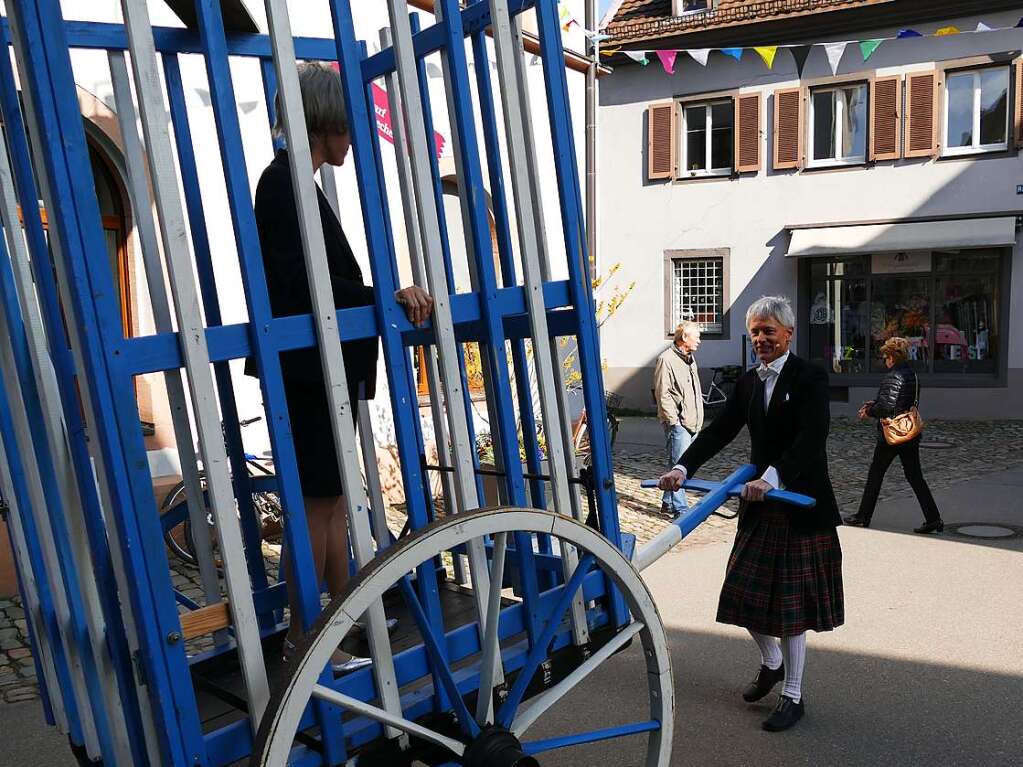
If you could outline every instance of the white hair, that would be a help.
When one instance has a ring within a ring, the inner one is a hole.
[[[339,72],[329,64],[321,62],[303,62],[298,65],[298,77],[307,129],[311,142],[331,134],[347,134],[349,130],[348,116]],[[273,132],[276,137],[284,136],[281,101],[279,93],[275,100],[275,110],[276,116]]]
[[[674,342],[677,346],[686,335],[692,336],[693,332],[702,332],[699,323],[689,320],[683,320],[677,327],[674,334]]]
[[[748,328],[754,320],[774,319],[780,324],[791,329],[795,327],[795,317],[789,298],[782,296],[763,296],[751,304],[746,313],[746,324]]]

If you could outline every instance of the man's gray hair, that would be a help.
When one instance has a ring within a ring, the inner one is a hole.
[[[303,62],[298,65],[298,75],[307,129],[311,142],[330,134],[347,134],[349,130],[348,116],[339,72],[331,65],[324,62]],[[275,99],[275,120],[273,131],[275,137],[285,136],[280,94]]]
[[[677,327],[674,334],[674,342],[677,346],[686,335],[691,335],[694,331],[699,332],[702,330],[699,323],[689,320],[684,320]]]
[[[783,326],[790,328],[795,328],[795,317],[789,298],[782,296],[763,296],[750,305],[746,314],[746,324],[748,328],[754,320],[774,319]]]

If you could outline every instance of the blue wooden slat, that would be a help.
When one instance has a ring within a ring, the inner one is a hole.
[[[250,328],[262,389],[268,429],[280,484],[280,497],[286,520],[285,535],[291,573],[299,601],[298,610],[302,631],[308,631],[320,613],[320,585],[314,573],[311,543],[307,524],[281,371],[279,355],[269,345],[263,332],[272,316],[247,172],[220,4],[211,0],[198,0],[196,7],[230,208],[251,324]],[[340,719],[330,713],[337,709],[318,702],[314,707],[325,734],[327,756],[334,762],[343,761],[345,754],[340,735]]]
[[[30,254],[47,336],[50,356],[56,375],[61,396],[66,434],[74,463],[78,467],[90,466],[90,461],[82,412],[79,406],[74,362],[69,348],[50,259],[50,253],[38,206],[39,194],[35,184],[29,146],[10,57],[6,55],[9,41],[5,29],[0,38],[0,49],[6,54],[0,57],[0,101],[15,187],[21,207],[24,231]],[[113,659],[133,751],[141,762],[143,735],[125,628],[96,484],[91,470],[74,472],[93,559],[93,572],[100,597],[110,651]]]
[[[601,360],[586,249],[583,214],[579,184],[566,72],[564,67],[560,24],[555,0],[537,0],[536,12],[546,85],[546,92],[569,275],[574,304],[579,317],[578,358],[583,377],[582,386],[589,423],[597,427],[590,430],[591,462],[594,474],[597,509],[602,533],[621,549],[621,534],[618,516],[609,436],[605,428],[606,414]],[[623,600],[616,590],[611,606],[619,626],[628,620],[628,613]]]
[[[179,64],[176,55],[164,55],[163,65],[175,140],[204,313],[208,328],[223,325],[200,186]],[[235,496],[238,502],[249,577],[254,592],[260,593],[269,587],[262,547],[261,525],[254,507],[231,372],[225,360],[214,365],[217,394],[221,410]],[[273,615],[261,614],[260,626],[270,625],[273,621]]]
[[[33,100],[41,134],[51,140],[43,157],[52,199],[50,214],[60,224],[56,233],[70,283],[72,320],[79,328],[85,369],[78,376],[87,385],[99,421],[99,434],[91,435],[103,453],[112,505],[108,512],[121,528],[119,537],[126,568],[131,567],[127,598],[131,600],[138,629],[142,664],[149,686],[150,700],[165,761],[173,765],[193,764],[202,757],[203,743],[182,643],[169,645],[164,638],[179,627],[162,539],[153,504],[151,483],[131,380],[117,369],[116,356],[121,338],[121,320],[116,291],[105,260],[89,259],[85,254],[107,252],[94,190],[76,181],[91,178],[91,170],[59,4],[54,0],[40,0],[19,4],[27,90]]]

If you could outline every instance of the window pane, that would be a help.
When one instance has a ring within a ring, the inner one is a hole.
[[[886,367],[878,355],[878,351],[884,342],[894,336],[904,337],[910,342],[910,364],[918,371],[927,371],[929,352],[930,304],[930,278],[910,278],[886,276],[873,279],[871,314],[872,354],[870,367],[872,372],[886,372]]]
[[[866,258],[861,255],[841,258],[811,258],[811,278],[815,281],[827,276],[844,276],[861,275],[866,273]]]
[[[706,170],[706,107],[702,106],[686,107],[686,170]]]
[[[686,258],[673,261],[673,274],[672,297],[674,325],[686,320],[698,322],[706,333],[720,333],[722,329],[721,321],[723,309],[723,259],[719,257],[712,258]]]
[[[973,119],[974,77],[973,73],[951,75],[947,81],[948,108],[947,141],[949,147],[956,147],[973,146]]]
[[[937,324],[935,340],[935,372],[980,373],[993,374],[997,372],[997,317],[998,311],[997,276],[974,276],[941,278],[936,281],[935,294],[937,304]]]
[[[832,373],[865,373],[867,368],[866,349],[869,316],[866,279],[813,280],[811,291],[811,305],[809,317],[810,356],[813,361],[823,365]]]
[[[1008,86],[1008,69],[987,69],[980,72],[981,95],[980,136],[981,145],[1002,144],[1006,143]]]
[[[843,158],[861,158],[866,156],[866,123],[867,119],[866,108],[866,85],[860,85],[852,88],[843,88],[836,95],[843,100],[844,112],[842,130],[842,138]]]
[[[733,113],[732,104],[728,102],[711,105],[712,135],[711,142],[711,164],[713,169],[723,169],[732,167],[733,146]]]
[[[835,91],[821,91],[813,93],[814,133],[814,160],[832,159],[836,158],[835,135]]]
[[[960,274],[964,273],[973,274],[981,273],[990,274],[999,272],[1001,260],[1001,253],[996,249],[979,249],[964,251],[934,251],[934,272],[950,272],[954,274]]]

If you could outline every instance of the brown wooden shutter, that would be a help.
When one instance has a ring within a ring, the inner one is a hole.
[[[735,122],[735,141],[734,158],[735,170],[740,173],[757,172],[761,169],[761,93],[748,94],[736,96],[734,100]]]
[[[935,156],[937,149],[937,130],[939,113],[937,95],[937,73],[932,71],[923,73],[910,74],[906,76],[906,112],[904,146],[904,157],[926,157]]]
[[[1014,95],[1014,126],[1015,144],[1017,148],[1023,147],[1023,58],[1015,60],[1013,69],[1014,81],[1013,89]]]
[[[901,146],[900,135],[901,91],[901,76],[876,78],[871,84],[870,113],[870,160],[896,160],[900,155]]]
[[[673,101],[648,105],[647,113],[648,137],[647,149],[648,169],[648,180],[671,179],[674,175],[676,160],[676,109]]]
[[[803,101],[801,88],[776,90],[774,96],[774,150],[773,167],[777,170],[801,168],[803,144],[802,129]]]

